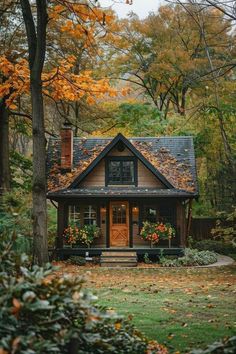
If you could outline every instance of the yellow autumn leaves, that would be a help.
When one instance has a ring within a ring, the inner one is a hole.
[[[91,104],[95,103],[95,99],[100,99],[106,95],[113,97],[117,95],[117,91],[110,86],[108,79],[95,80],[92,76],[93,75],[92,71],[84,71],[79,74],[74,74],[73,71],[76,59],[73,55],[60,61],[58,66],[47,72],[43,73],[42,77],[43,93],[55,100],[75,101],[85,97],[88,103]],[[4,56],[0,57],[0,73],[4,78],[0,87],[0,98],[7,97],[6,102],[7,106],[11,109],[16,109],[15,101],[20,96],[24,94],[28,94],[30,89],[30,75],[27,61],[24,59],[20,59],[15,63],[13,63]]]
[[[78,101],[83,97],[90,104],[94,104],[97,99],[101,99],[106,95],[114,98],[118,93],[110,84],[108,79],[95,79],[91,70],[78,71],[78,59],[73,55],[69,55],[63,59],[57,60],[57,64],[52,66],[50,61],[46,63],[42,78],[43,93],[55,101],[61,100],[68,101]],[[99,8],[90,6],[86,3],[82,4],[77,4],[64,1],[60,4],[54,5],[48,7],[49,23],[49,29],[57,28],[61,33],[66,32],[68,36],[81,40],[81,46],[87,50],[92,50],[98,39],[97,37],[98,29],[100,28],[101,35],[104,35],[105,27],[114,20],[111,12],[106,13]],[[30,89],[30,74],[27,60],[22,58],[13,61],[6,56],[0,56],[0,76],[1,80],[0,91],[0,98],[5,99],[6,105],[11,109],[17,109],[16,102],[18,97],[29,93]],[[123,90],[121,94],[126,94]]]

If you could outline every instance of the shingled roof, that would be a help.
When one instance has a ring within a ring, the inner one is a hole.
[[[196,196],[198,192],[193,141],[192,136],[178,136],[174,137],[135,137],[124,139],[143,157],[144,161],[147,160],[152,169],[153,173],[157,172],[163,179],[167,181],[166,189],[153,191],[145,189],[136,188],[136,192],[141,195],[160,194],[160,195],[177,196],[181,195],[186,196]],[[90,165],[95,162],[111,143],[114,138],[79,138],[75,137],[73,143],[73,167],[71,172],[63,174],[60,169],[61,139],[57,138],[50,138],[48,145],[47,164],[47,171],[49,192],[47,196],[64,195],[72,195],[73,193],[77,195],[90,195],[91,191],[77,187],[73,181],[84,174]],[[114,193],[115,189],[103,188],[93,189],[93,195],[112,195],[119,194],[119,189]],[[135,188],[131,189],[131,194],[134,193]]]

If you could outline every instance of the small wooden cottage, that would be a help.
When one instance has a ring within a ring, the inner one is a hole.
[[[198,195],[193,140],[190,136],[126,138],[120,133],[114,138],[73,138],[73,132],[69,124],[61,130],[61,139],[51,138],[49,142],[47,160],[48,182],[48,189],[47,198],[51,200],[58,210],[58,231],[56,247],[59,254],[64,255],[74,254],[83,255],[87,252],[91,255],[100,255],[102,251],[109,250],[135,251],[139,254],[156,254],[164,247],[169,254],[178,252],[186,245],[186,237],[191,211],[191,201]],[[96,225],[100,228],[101,234],[88,248],[84,245],[67,248],[63,241],[64,230],[71,224],[81,227],[85,225]],[[176,229],[176,235],[170,246],[166,240],[162,240],[154,247],[147,241],[140,238],[140,231],[144,221],[170,223]]]

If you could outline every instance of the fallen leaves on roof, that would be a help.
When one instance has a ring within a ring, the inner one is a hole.
[[[77,147],[78,149],[81,148],[83,152],[83,159],[79,160],[78,164],[70,171],[63,171],[60,166],[57,162],[53,164],[49,172],[48,179],[48,190],[50,192],[68,188],[75,178],[79,176],[96,158],[102,151],[108,143],[107,144],[94,146],[94,148],[88,151],[87,149],[83,148],[83,144]]]
[[[169,150],[164,147],[160,148],[156,153],[153,153],[152,147],[152,143],[141,142],[133,142],[134,147],[154,166],[156,170],[160,172],[175,188],[183,190],[190,192],[194,192],[195,190],[193,176],[190,170],[190,165],[181,161],[179,161],[172,155],[171,155]]]
[[[190,169],[190,164],[182,161],[178,161],[170,152],[166,147],[162,147],[157,150],[153,151],[152,142],[148,142],[132,141],[133,146],[152,164],[154,168],[158,171],[177,189],[189,192],[195,192],[194,178]],[[70,172],[62,171],[59,163],[60,159],[57,154],[58,150],[58,145],[55,145],[53,151],[54,155],[52,156],[51,167],[48,176],[48,189],[50,192],[68,188],[75,178],[79,176],[96,158],[110,142],[109,140],[101,145],[96,145],[90,150],[86,149],[85,146],[86,139],[84,139],[76,148],[81,150],[81,155],[82,157]]]

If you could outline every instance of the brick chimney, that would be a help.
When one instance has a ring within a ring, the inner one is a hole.
[[[60,133],[61,137],[61,169],[67,170],[71,170],[73,166],[73,134],[72,125],[69,123],[65,122],[62,128]]]

